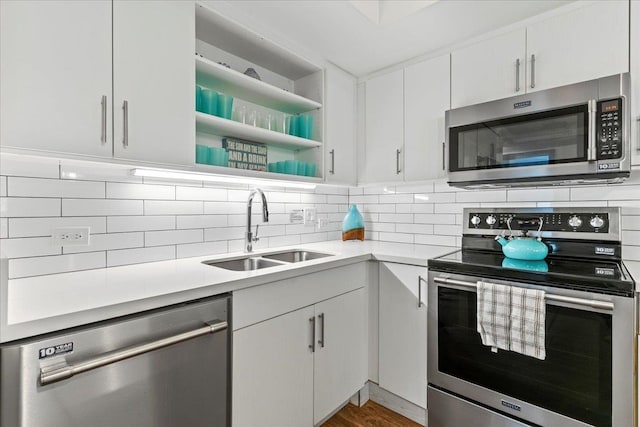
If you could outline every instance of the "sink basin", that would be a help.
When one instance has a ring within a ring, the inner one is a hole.
[[[249,257],[243,258],[219,261],[205,261],[204,263],[208,265],[234,271],[250,271],[265,268],[284,265],[283,263],[258,257]]]
[[[328,254],[316,252],[312,252],[301,250],[295,250],[289,251],[262,255],[263,258],[268,259],[272,259],[285,262],[292,263],[301,262],[325,257],[332,256]]]

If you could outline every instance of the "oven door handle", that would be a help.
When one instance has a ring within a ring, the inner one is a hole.
[[[613,311],[615,305],[611,302],[564,296],[545,293],[545,300],[551,301],[568,303],[602,310]],[[477,284],[473,282],[464,281],[441,277],[437,277],[433,279],[435,283],[457,285],[474,290],[477,290]]]
[[[75,375],[111,364],[146,353],[201,336],[214,333],[228,329],[228,323],[225,321],[214,320],[203,327],[155,341],[127,348],[95,357],[78,363],[73,365],[68,365],[51,369],[43,368],[40,372],[40,381],[41,385],[45,385],[57,382],[71,377]]]

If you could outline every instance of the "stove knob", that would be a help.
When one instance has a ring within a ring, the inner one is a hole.
[[[478,215],[474,215],[470,220],[473,225],[476,226],[479,224],[480,224],[481,220],[479,216]]]
[[[568,220],[568,224],[572,227],[575,228],[579,228],[582,224],[582,219],[576,215],[574,215]]]
[[[489,215],[486,219],[486,223],[491,226],[493,226],[497,221],[495,216],[493,215]]]
[[[590,223],[591,227],[595,228],[599,228],[603,226],[604,224],[604,220],[598,216],[597,215],[593,217],[592,217],[590,221]]]

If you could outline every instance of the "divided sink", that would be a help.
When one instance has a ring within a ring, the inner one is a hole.
[[[212,266],[234,271],[251,271],[271,267],[279,266],[326,257],[333,255],[317,252],[313,252],[302,250],[292,250],[290,251],[279,252],[254,256],[247,256],[217,261],[213,260],[207,261],[203,261],[203,263]]]

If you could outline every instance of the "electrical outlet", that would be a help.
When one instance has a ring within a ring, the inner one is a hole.
[[[64,227],[62,228],[57,228],[53,230],[52,235],[54,245],[59,246],[89,246],[90,228],[88,227]]]
[[[328,220],[325,218],[318,218],[317,223],[317,227],[319,230],[322,229],[326,228],[328,225]]]
[[[308,207],[303,209],[304,224],[307,225],[311,224],[315,224],[317,221],[317,209],[314,207]]]

